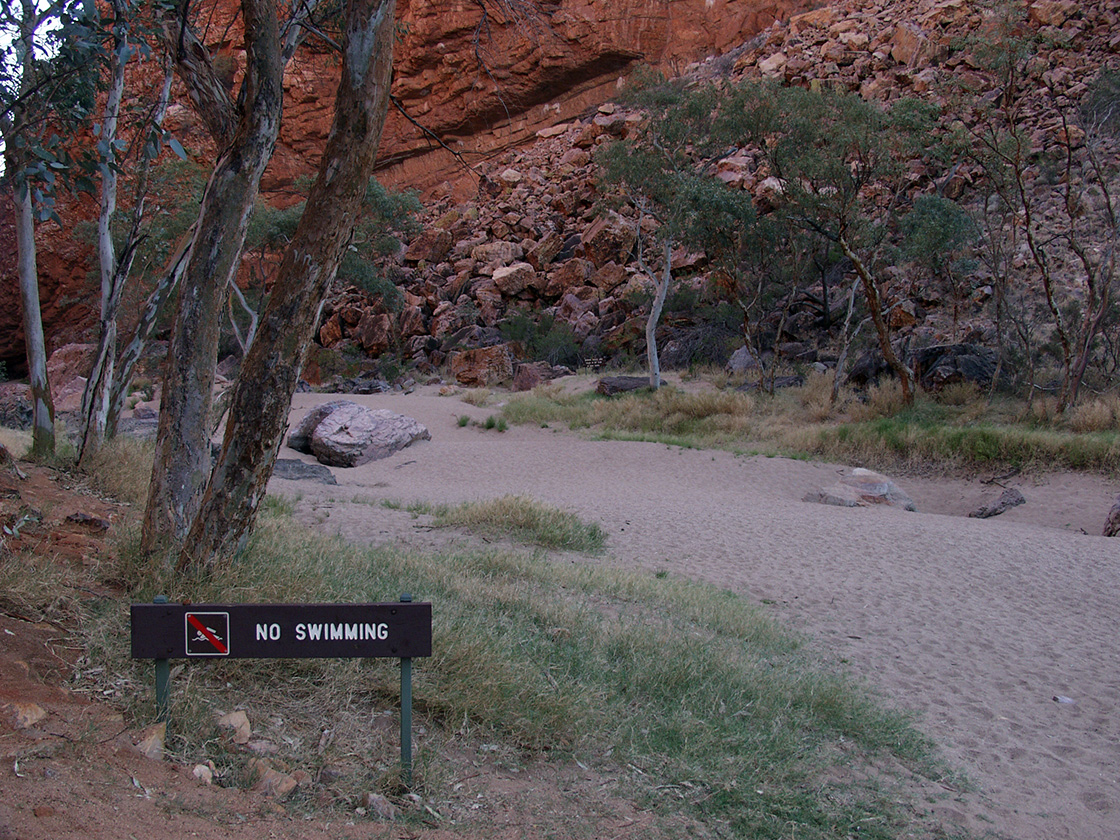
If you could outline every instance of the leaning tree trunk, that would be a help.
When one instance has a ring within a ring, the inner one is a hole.
[[[387,108],[391,77],[395,8],[395,0],[351,0],[346,5],[342,72],[336,99],[334,121],[318,174],[293,240],[285,252],[271,296],[237,381],[220,454],[198,514],[179,556],[179,567],[212,568],[230,559],[252,528],[288,424],[288,412],[308,346],[316,328],[323,300],[347,247],[372,170]]]
[[[195,517],[211,466],[210,415],[219,336],[226,293],[237,272],[249,218],[258,192],[259,181],[275,147],[282,110],[282,65],[275,3],[270,0],[242,0],[248,66],[242,89],[240,121],[230,143],[222,153],[207,185],[185,272],[180,283],[177,308],[165,365],[161,409],[150,490],[143,524],[141,548],[148,553],[162,544],[181,542]],[[225,125],[223,119],[207,120],[209,125]],[[180,73],[189,72],[180,61]]]
[[[845,238],[841,237],[839,241],[843,252],[852,262],[863,287],[871,317],[876,330],[881,351],[885,360],[897,376],[901,384],[904,402],[908,405],[913,402],[913,385],[914,375],[911,370],[896,354],[890,341],[889,330],[886,320],[883,316],[882,304],[877,285],[863,261],[857,256]]]

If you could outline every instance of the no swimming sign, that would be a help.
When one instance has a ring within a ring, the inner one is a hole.
[[[226,605],[138,604],[131,605],[131,630],[132,658],[157,659],[207,657],[251,658],[411,658],[431,656],[431,603],[393,602],[370,604],[230,604]]]

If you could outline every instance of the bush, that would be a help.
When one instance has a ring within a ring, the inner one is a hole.
[[[1085,402],[1072,409],[1069,416],[1069,427],[1076,433],[1106,431],[1117,427],[1120,422],[1120,398],[1114,397],[1110,399],[1100,398]]]
[[[529,359],[545,361],[552,365],[565,365],[576,369],[582,362],[578,341],[570,325],[548,314],[543,314],[537,321],[528,313],[518,310],[510,314],[499,326],[499,331],[505,340],[520,345],[523,354]]]

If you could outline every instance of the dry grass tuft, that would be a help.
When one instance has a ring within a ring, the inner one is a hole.
[[[31,618],[37,621],[52,620],[62,620],[71,616],[76,608],[74,593],[74,573],[58,562],[29,552],[9,553],[0,550],[0,610]]]
[[[465,390],[459,397],[463,402],[476,407],[483,407],[489,403],[492,393],[489,389],[483,388]]]
[[[1069,425],[1072,431],[1080,433],[1108,431],[1120,427],[1120,397],[1114,396],[1094,399],[1080,404],[1074,407],[1069,414]]]
[[[936,401],[943,405],[958,407],[974,404],[982,400],[982,396],[979,388],[975,383],[962,381],[946,385],[935,397]]]
[[[118,436],[106,442],[100,450],[90,458],[86,468],[93,487],[99,492],[112,498],[134,505],[143,505],[147,497],[154,454],[154,443],[123,436]]]
[[[853,419],[864,421],[895,416],[904,410],[906,406],[901,385],[896,379],[886,379],[869,389],[866,402],[852,410]]]
[[[831,397],[835,373],[831,371],[824,372],[814,371],[807,376],[804,384],[798,391],[801,404],[810,419],[815,422],[821,422],[832,416],[834,409]]]
[[[598,524],[582,522],[576,515],[521,496],[507,495],[489,501],[465,503],[456,507],[435,512],[435,522],[437,526],[461,527],[497,536],[509,537],[523,543],[549,548],[591,552],[602,551],[606,536]]]

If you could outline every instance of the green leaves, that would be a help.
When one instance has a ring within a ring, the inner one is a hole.
[[[902,218],[900,228],[904,235],[903,252],[911,259],[928,267],[936,273],[944,271],[965,246],[976,241],[979,231],[972,217],[962,208],[951,200],[938,196],[924,195],[916,199],[911,210]]]

